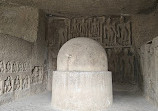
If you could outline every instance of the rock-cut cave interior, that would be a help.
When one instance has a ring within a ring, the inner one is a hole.
[[[0,0],[0,111],[158,111],[158,0]]]

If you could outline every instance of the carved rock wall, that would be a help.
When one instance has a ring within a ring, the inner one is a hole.
[[[67,41],[73,38],[78,37],[88,37],[98,41],[101,44],[106,48],[115,47],[130,47],[132,44],[132,35],[131,28],[132,26],[130,21],[130,17],[126,16],[110,16],[112,17],[106,16],[102,16],[102,17],[84,18],[76,18],[68,19],[65,18],[63,22],[64,22],[63,27],[62,27],[57,30],[58,32],[58,43],[60,48],[66,41]],[[58,18],[61,19],[63,18]]]
[[[36,42],[32,43],[16,37],[4,34],[0,34],[0,85],[0,105],[14,100],[23,97],[25,97],[42,92],[46,90],[47,76],[46,63],[47,55],[46,57],[47,51],[46,53],[45,28],[45,18],[44,13],[40,11],[39,15],[38,34],[38,38]]]
[[[56,70],[56,61],[58,52],[61,46],[67,41],[73,38],[78,37],[86,37],[91,38],[99,42],[105,49],[108,55],[109,65],[109,70],[112,71],[113,75],[113,82],[120,83],[126,83],[130,84],[135,85],[137,81],[137,73],[134,66],[135,60],[135,52],[133,51],[132,44],[133,46],[132,39],[132,26],[131,21],[129,16],[101,16],[103,17],[82,18],[84,17],[78,18],[70,18],[72,19],[67,18],[53,17],[48,19],[48,33],[47,37],[49,44],[49,59],[51,60],[49,63],[49,71],[51,72],[54,70]],[[52,90],[51,89],[51,80],[49,80],[48,83],[49,84],[48,89]],[[50,79],[51,77],[51,73],[50,74]]]
[[[158,65],[158,37],[155,38],[151,41],[141,47],[141,51],[140,55],[141,59],[141,66],[143,77],[143,85],[144,93],[147,99],[158,105],[158,67],[157,69]]]

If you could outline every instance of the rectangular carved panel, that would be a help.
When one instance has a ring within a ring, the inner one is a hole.
[[[132,44],[132,39],[131,22],[129,21],[129,17],[118,16],[114,17],[107,17],[103,16],[105,17],[84,18],[80,18],[66,19],[64,20],[65,24],[65,26],[59,29],[58,28],[59,40],[60,47],[61,46],[67,41],[70,39],[77,37],[88,37],[98,41],[100,43],[106,48],[113,47],[130,47]]]
[[[30,66],[29,62],[23,62],[13,61],[9,61],[1,60],[0,63],[0,105],[4,103],[13,100],[22,96],[24,92],[28,92],[27,96],[28,95],[30,94],[29,92],[32,88],[30,87],[33,87],[39,84],[42,84],[46,78],[44,77],[43,66],[34,66],[33,70]],[[9,101],[7,101],[7,95],[10,95]]]
[[[99,42],[105,49],[107,53],[108,57],[109,67],[109,71],[112,71],[113,77],[113,82],[120,83],[128,83],[133,85],[134,84],[135,85],[137,77],[136,78],[137,72],[134,70],[136,70],[134,66],[135,62],[135,54],[132,48],[132,24],[129,16],[104,16],[100,17],[94,17],[86,18],[80,17],[82,18],[67,18],[53,17],[53,18],[49,20],[48,28],[49,50],[49,56],[52,60],[51,69],[53,66],[53,70],[56,70],[56,61],[58,52],[60,48],[64,43],[73,38],[80,37],[87,37],[95,40]]]

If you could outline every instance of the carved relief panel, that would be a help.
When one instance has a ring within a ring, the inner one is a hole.
[[[65,42],[73,38],[78,37],[86,37],[91,38],[99,42],[106,50],[108,54],[109,60],[109,70],[112,71],[113,75],[113,81],[116,82],[125,82],[134,84],[135,82],[134,62],[135,57],[134,53],[131,49],[132,45],[132,25],[130,21],[130,17],[128,16],[104,16],[100,17],[94,17],[86,18],[82,17],[78,18],[70,18],[72,19],[66,18],[55,18],[51,20],[55,22],[50,22],[49,27],[50,27],[48,35],[52,35],[53,40],[50,39],[49,41],[52,41],[54,45],[50,45],[50,52],[49,57],[50,57],[52,61],[52,65],[50,65],[50,69],[56,70],[56,60],[57,52],[60,51],[53,48],[57,47],[60,49],[60,48]],[[57,21],[58,25],[55,23]],[[58,41],[54,41],[58,39]],[[65,25],[60,25],[63,24]],[[51,27],[53,26],[54,28]]]
[[[21,82],[18,74],[14,80],[14,91],[16,91],[20,89],[21,87]]]
[[[106,49],[107,54],[108,58],[109,70],[112,71],[113,75],[113,82],[124,83],[126,83],[135,84],[136,81],[135,80],[136,76],[135,78],[134,66],[135,58],[133,50],[130,48],[108,48],[110,49]]]
[[[43,75],[44,77],[43,72],[43,67],[37,66],[36,65],[32,71],[31,78],[31,83],[34,84],[41,83],[43,80]]]
[[[0,63],[0,95],[2,95],[14,92],[25,90],[29,89],[32,85],[39,84],[41,84],[43,82],[43,78],[44,74],[43,71],[43,67],[41,66],[36,66],[31,70],[30,64],[29,62],[25,62],[13,61],[1,60]],[[0,99],[0,101],[4,101],[2,100]]]
[[[26,89],[29,88],[30,84],[29,86],[30,82],[30,79],[28,75],[26,75],[22,80],[22,89]]]
[[[11,61],[7,61],[1,60],[0,63],[0,73],[11,73],[24,72],[28,72],[26,71],[30,70],[30,68],[29,63],[25,62]]]
[[[129,17],[120,16],[110,17],[104,16],[102,17],[85,18],[81,18],[65,19],[64,21],[65,23],[65,27],[59,28],[58,32],[59,36],[59,45],[61,46],[67,41],[75,37],[88,37],[96,40],[102,44],[105,48],[108,47],[129,47],[132,45],[132,41],[131,22],[129,21]]]

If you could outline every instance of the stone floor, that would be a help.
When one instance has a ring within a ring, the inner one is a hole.
[[[134,94],[127,92],[115,92],[114,95],[114,101],[113,106],[112,106],[105,111],[158,111],[158,107],[156,107],[147,101],[146,102],[145,98],[138,94]],[[10,103],[0,106],[0,111],[55,111],[53,110],[52,110],[50,105],[51,97],[51,93],[49,92],[45,92],[45,93],[38,95],[27,98],[24,98],[11,103]]]

